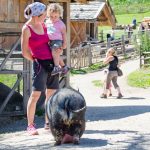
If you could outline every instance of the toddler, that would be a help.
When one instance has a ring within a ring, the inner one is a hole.
[[[50,48],[52,52],[52,54],[54,61],[54,65],[55,65],[53,70],[52,71],[51,75],[54,75],[59,73],[66,74],[69,70],[70,68],[64,64],[64,62],[60,56],[62,53],[63,49],[66,49],[66,27],[62,20],[61,19],[61,15],[62,17],[63,10],[62,6],[61,6],[57,3],[53,3],[48,5],[47,12],[48,19],[46,20],[47,32],[50,40],[49,43]],[[58,50],[61,49],[62,51]]]

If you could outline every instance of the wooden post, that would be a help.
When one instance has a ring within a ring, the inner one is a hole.
[[[103,30],[101,30],[100,34],[99,32],[100,36],[100,41],[103,41],[104,39],[103,34]]]
[[[125,47],[125,36],[123,34],[121,38],[122,40],[122,49],[124,56],[126,56]]]
[[[31,67],[32,69],[32,63],[24,58],[23,63],[23,69],[24,71],[28,71],[25,75],[24,73],[23,80],[23,96],[24,110],[25,115],[26,113],[28,100],[31,93],[32,82],[31,78],[32,74]]]
[[[142,60],[141,47],[141,43],[140,45],[140,69],[142,66]]]
[[[70,14],[69,16],[70,12],[70,3],[69,2],[65,2],[64,4],[63,2],[64,14],[64,18],[65,16],[64,20],[66,25],[67,31],[67,43],[66,56],[67,56],[66,59],[66,63],[69,67],[70,65]],[[69,84],[70,80],[70,76],[68,72],[66,79],[66,86],[67,86],[71,85]]]
[[[89,46],[88,49],[88,58],[89,66],[92,65],[92,55],[91,48],[91,44],[87,45]]]
[[[111,38],[108,38],[107,43],[107,49],[111,48]]]

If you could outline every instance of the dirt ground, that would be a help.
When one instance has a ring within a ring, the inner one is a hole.
[[[72,144],[64,144],[60,146],[56,147],[53,146],[54,140],[50,132],[43,129],[44,119],[43,117],[36,117],[35,119],[40,135],[36,136],[29,136],[25,131],[27,123],[26,118],[22,120],[16,122],[12,124],[9,124],[4,127],[0,129],[0,149],[11,150],[11,149],[22,150],[45,150],[49,149],[56,150],[65,150],[69,148],[71,150],[82,150],[80,149],[90,150],[149,150],[150,148],[150,88],[148,89],[133,88],[128,86],[126,82],[127,75],[138,68],[139,68],[139,60],[133,60],[125,63],[121,67],[124,73],[124,76],[119,78],[118,82],[121,88],[122,92],[124,96],[122,99],[116,99],[117,94],[115,90],[113,90],[113,96],[106,99],[101,99],[100,95],[102,92],[102,88],[95,87],[92,82],[94,80],[103,80],[104,76],[103,71],[101,71],[84,75],[79,75],[71,76],[71,84],[73,88],[78,89],[82,93],[86,100],[87,105],[86,118],[86,129],[80,141],[80,145],[75,146]]]

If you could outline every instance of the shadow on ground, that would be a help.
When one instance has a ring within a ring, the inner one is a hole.
[[[125,99],[130,100],[142,100],[146,98],[140,97],[123,97],[122,100],[127,100]]]
[[[132,106],[113,106],[105,107],[107,106],[101,107],[87,107],[86,116],[86,120],[92,121],[105,120],[110,120],[119,119],[131,116],[133,116],[141,114],[148,112],[150,112],[150,106],[138,106],[134,105]]]
[[[115,106],[105,107],[107,106],[101,107],[87,107],[86,116],[86,120],[91,121],[107,120],[111,120],[123,118],[131,116],[133,116],[145,113],[150,112],[150,106],[136,106],[132,105],[134,106]],[[27,126],[27,120],[25,119],[21,120],[20,120],[13,123],[8,124],[2,127],[1,125],[0,129],[0,134],[5,133],[21,131],[25,131]],[[44,126],[44,116],[40,117],[36,117],[35,119],[35,122],[37,126],[37,128],[43,128]]]
[[[9,143],[10,145],[5,144],[1,144],[0,150],[2,149],[9,150],[15,150],[13,149],[20,150],[25,150],[29,149],[36,150],[38,149],[39,150],[51,149],[52,150],[58,150],[62,149],[65,150],[69,148],[74,149],[81,148],[85,148],[89,149],[90,148],[91,150],[91,147],[96,148],[100,148],[107,145],[107,140],[97,139],[81,138],[80,143],[79,145],[75,145],[71,143],[72,144],[63,144],[59,146],[54,146],[54,142],[52,143],[53,142],[48,143],[44,143],[44,138],[43,140],[43,144],[38,144],[38,143],[31,145],[24,144],[24,141],[19,141],[23,144],[19,144],[19,143],[18,141],[16,145],[11,145],[11,143]],[[26,141],[25,142],[26,144]]]
[[[26,131],[27,125],[27,120],[25,117],[24,119],[16,121],[11,120],[13,121],[6,124],[0,125],[0,134],[13,132],[22,131]],[[44,116],[40,116],[42,117],[35,117],[35,123],[37,128],[43,128],[44,126]]]

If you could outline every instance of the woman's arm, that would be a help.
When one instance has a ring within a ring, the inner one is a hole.
[[[105,58],[103,62],[105,64],[107,64],[115,58],[113,56],[109,56]]]
[[[28,28],[29,27],[24,26],[22,29],[21,41],[21,45],[22,53],[23,57],[27,59],[28,60],[33,61],[34,60],[32,56],[28,46],[30,34],[30,32]]]

